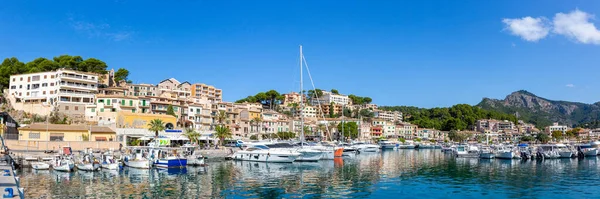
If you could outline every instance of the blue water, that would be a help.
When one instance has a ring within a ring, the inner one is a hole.
[[[227,161],[212,163],[206,168],[197,168],[189,167],[184,170],[143,170],[127,168],[121,171],[78,172],[66,173],[51,171],[21,171],[22,185],[26,191],[27,198],[413,198],[417,199],[430,198],[539,198],[548,199],[561,198],[600,198],[600,172],[597,158],[541,160],[537,161],[461,159],[445,155],[438,150],[399,150],[373,154],[360,154],[356,158],[308,163],[281,164]]]

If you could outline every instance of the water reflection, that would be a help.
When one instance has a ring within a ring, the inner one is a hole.
[[[157,169],[149,170],[128,168],[118,171],[87,172],[81,171],[68,173],[53,171],[21,171],[22,185],[26,190],[27,198],[63,198],[67,197],[92,198],[376,198],[391,197],[428,198],[572,198],[596,198],[596,193],[600,190],[595,185],[600,176],[597,158],[536,160],[532,161],[514,160],[459,158],[445,155],[437,150],[400,150],[369,154],[361,154],[356,157],[309,163],[278,164],[274,163],[239,162],[227,162],[213,163],[208,167],[189,167],[185,169]]]

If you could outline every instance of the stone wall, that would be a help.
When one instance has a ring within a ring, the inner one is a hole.
[[[109,149],[118,150],[121,142],[115,141],[74,141],[70,142],[62,141],[49,141],[51,142],[43,141],[32,141],[10,140],[5,140],[6,147],[7,145],[10,150],[17,151],[39,151],[52,150],[57,151],[63,146],[71,146],[72,150],[76,151],[86,149],[84,148],[101,149]]]

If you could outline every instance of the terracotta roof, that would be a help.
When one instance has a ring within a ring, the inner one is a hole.
[[[55,124],[35,123],[30,125],[19,128],[19,130],[31,130],[46,131],[44,130],[53,131],[88,131],[90,130],[90,126],[86,125],[77,125]],[[114,133],[115,131],[107,127],[101,126],[91,126],[92,132],[103,132]]]

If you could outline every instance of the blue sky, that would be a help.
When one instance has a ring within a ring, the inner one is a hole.
[[[225,101],[232,101],[270,89],[286,92],[299,90],[298,47],[301,43],[317,88],[327,89],[336,88],[342,93],[373,97],[375,103],[383,105],[408,105],[424,107],[450,106],[459,103],[477,104],[483,97],[501,98],[517,90],[524,89],[546,98],[592,103],[600,100],[600,82],[598,78],[600,58],[600,32],[594,25],[600,23],[594,16],[600,13],[600,1],[480,1],[267,1],[131,1],[127,0],[107,1],[23,1],[4,1],[0,7],[0,58],[17,57],[23,61],[30,61],[38,57],[50,58],[61,54],[80,55],[86,58],[93,57],[103,60],[112,68],[124,67],[131,71],[130,79],[137,83],[157,83],[165,78],[174,77],[182,81],[207,83],[223,89]]]

